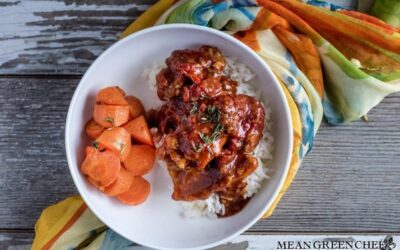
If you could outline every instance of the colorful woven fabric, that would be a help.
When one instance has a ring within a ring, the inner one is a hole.
[[[329,123],[336,125],[352,121],[364,116],[386,96],[394,92],[400,91],[400,34],[392,27],[373,17],[320,1],[310,1],[306,4],[289,0],[238,0],[222,1],[200,0],[183,0],[173,3],[162,0],[156,4],[166,10],[155,23],[148,23],[144,20],[138,19],[123,33],[122,37],[146,27],[168,23],[188,23],[206,26],[224,31],[235,36],[254,50],[264,59],[285,86],[288,100],[293,100],[295,104],[291,106],[292,118],[299,114],[299,122],[294,124],[294,149],[290,169],[291,174],[287,177],[281,193],[287,190],[305,154],[312,148],[314,137],[320,125],[323,115]],[[272,214],[273,206],[265,216]],[[152,15],[149,11],[143,15]]]

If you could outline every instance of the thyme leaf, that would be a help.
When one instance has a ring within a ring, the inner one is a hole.
[[[92,145],[97,151],[99,148],[99,143],[96,141],[92,141]]]
[[[205,123],[206,122],[218,123],[220,120],[221,113],[217,107],[213,105],[208,105],[202,117],[200,117],[200,121]]]
[[[197,145],[192,142],[192,147],[195,152],[198,153],[202,150],[203,146],[203,144],[199,144]]]
[[[190,105],[190,113],[192,114],[196,114],[198,111],[198,106],[197,102],[192,102]]]
[[[206,145],[207,144],[211,144],[213,143],[220,138],[221,134],[224,129],[223,125],[220,123],[218,123],[215,127],[211,135],[209,136],[206,135],[202,133],[200,133],[200,137]]]
[[[114,127],[114,119],[111,117],[107,117],[103,120],[106,122],[107,122],[111,123]]]

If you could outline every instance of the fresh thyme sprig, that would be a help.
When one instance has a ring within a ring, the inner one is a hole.
[[[107,117],[103,120],[106,122],[107,122],[111,123],[114,127],[114,119],[111,117]]]
[[[223,125],[220,123],[218,123],[214,129],[211,135],[209,136],[206,135],[202,133],[200,133],[200,137],[206,145],[207,143],[208,145],[213,143],[220,138],[221,134],[224,129]]]
[[[197,153],[201,152],[202,148],[203,148],[203,144],[197,144],[196,146],[196,144],[192,142],[192,146],[193,150]]]
[[[204,123],[208,122],[217,123],[221,120],[220,119],[221,114],[219,110],[216,106],[212,105],[208,105],[206,109],[202,116],[200,117],[200,121]]]
[[[96,141],[92,141],[92,145],[96,150],[99,149],[99,143]]]
[[[192,102],[190,105],[190,113],[192,114],[196,114],[198,111],[198,103],[196,102]]]

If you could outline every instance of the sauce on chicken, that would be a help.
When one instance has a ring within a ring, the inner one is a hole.
[[[174,183],[172,198],[176,200],[189,201],[208,198],[212,193],[218,194],[220,201],[225,207],[225,213],[218,216],[230,216],[240,211],[247,203],[250,198],[245,198],[246,185],[246,178],[258,167],[258,160],[251,155],[262,137],[265,113],[263,105],[254,98],[246,95],[237,94],[238,83],[222,73],[227,63],[224,57],[218,49],[210,46],[203,46],[198,50],[175,50],[166,60],[167,67],[161,70],[156,77],[157,83],[157,92],[160,99],[167,102],[153,113],[152,119],[163,139],[162,144],[158,150],[160,158],[167,163],[169,173]]]

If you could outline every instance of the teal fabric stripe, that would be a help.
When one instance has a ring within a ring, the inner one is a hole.
[[[258,6],[257,2],[252,0],[232,0],[232,6],[236,8],[237,7],[251,7]]]
[[[249,12],[247,8],[243,7],[238,7],[237,10],[238,10],[250,20],[253,21],[255,20],[256,16],[254,15],[250,12]]]
[[[288,50],[286,50],[285,57],[285,58],[290,64],[290,66],[289,71],[295,76],[297,76],[298,75],[300,70],[297,66],[295,61],[294,60],[292,56]]]
[[[297,80],[290,76],[285,74],[282,74],[281,78],[284,83],[287,87],[293,98],[299,110],[301,120],[302,124],[302,143],[299,154],[301,160],[309,151],[310,151],[313,145],[314,135],[314,118],[312,114],[311,104],[308,99],[307,95],[305,91],[302,87],[297,81]]]
[[[138,245],[130,241],[119,235],[110,229],[108,229],[107,228],[105,237],[100,249],[101,250],[111,250],[109,249],[118,250],[123,250],[128,248],[129,247],[137,246]]]

